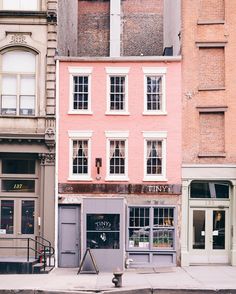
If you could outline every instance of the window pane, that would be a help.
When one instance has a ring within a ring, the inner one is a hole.
[[[13,115],[16,114],[16,96],[2,95],[2,99],[1,112],[3,114],[9,115]]]
[[[35,174],[35,161],[33,160],[27,160],[9,159],[2,159],[2,173],[5,174]]]
[[[35,212],[34,201],[30,201],[26,200],[27,201],[22,201],[21,220],[21,233],[24,234],[34,234],[34,224]]]
[[[35,55],[29,52],[17,50],[13,51],[10,51],[2,55],[2,71],[5,72],[14,72],[23,73],[34,73],[35,71],[35,59],[36,61]]]
[[[110,77],[110,110],[124,110],[125,108],[125,77],[123,76],[118,76],[116,77]]]
[[[88,140],[73,140],[73,162],[72,173],[75,174],[87,175],[88,173]]]
[[[73,105],[74,109],[82,109],[87,110],[88,108],[88,76],[74,76],[73,78],[74,88],[73,86],[74,90],[73,97],[74,101]]]
[[[146,174],[149,175],[158,175],[162,174],[162,141],[153,140],[151,141],[146,141],[147,146],[146,161]]]
[[[147,87],[146,91],[147,95],[147,110],[160,110],[162,106],[162,77],[158,76],[151,76],[147,77]]]
[[[13,234],[13,232],[14,226],[13,228],[14,220],[14,201],[12,200],[2,200],[1,203],[1,221],[0,226],[2,235],[3,234]]]
[[[33,76],[21,76],[21,77],[20,94],[23,95],[35,95],[35,77]]]
[[[214,184],[215,188],[216,198],[229,198],[229,184],[227,183],[216,183]]]
[[[113,174],[124,175],[125,173],[125,141],[117,140],[110,140],[110,174],[115,175]]]
[[[209,183],[207,182],[192,182],[191,184],[191,188],[190,197],[193,198],[211,198],[210,190],[209,187]]]
[[[33,180],[2,180],[2,192],[35,192],[35,181]]]
[[[38,0],[20,0],[20,10],[36,10],[38,9],[37,4]]]
[[[4,75],[2,78],[2,94],[5,95],[16,95],[17,91],[17,80],[16,76]]]
[[[129,229],[129,247],[131,248],[135,247],[138,248],[149,249],[150,241],[150,230],[151,229],[143,227],[145,228],[135,229]]]
[[[193,237],[192,235],[193,241],[193,249],[205,249],[205,234],[206,236],[205,227],[205,211],[201,210],[194,210],[193,213]]]
[[[111,249],[119,249],[120,231],[120,215],[118,214],[88,214],[87,217],[87,247],[89,248],[106,249],[104,248]]]
[[[34,115],[35,113],[35,96],[20,96],[20,114],[23,115]]]
[[[172,230],[165,229],[162,229],[158,230],[154,230],[153,233],[153,247],[158,248],[173,248],[174,238],[174,231]]]
[[[174,209],[172,208],[154,208],[154,227],[165,226],[165,227],[170,226],[174,226]]]
[[[212,234],[213,238],[213,249],[218,249],[222,250],[225,249],[225,211],[221,210],[223,211],[218,210],[220,211],[213,211],[213,230]]]
[[[8,10],[37,10],[38,8],[37,6],[38,0],[3,0],[3,9]]]

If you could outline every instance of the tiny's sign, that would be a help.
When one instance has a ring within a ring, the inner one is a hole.
[[[95,223],[95,229],[96,231],[111,230],[111,223],[108,221],[98,221],[96,222]]]

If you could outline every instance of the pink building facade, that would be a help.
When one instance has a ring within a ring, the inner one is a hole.
[[[179,265],[179,249],[181,192],[181,57],[164,57],[110,58],[59,58],[58,63],[59,80],[58,122],[57,136],[58,160],[59,237],[58,242],[59,266],[77,267],[87,248],[91,248],[98,267],[102,270],[109,270],[117,267],[122,268],[126,265],[131,267],[161,265]]]

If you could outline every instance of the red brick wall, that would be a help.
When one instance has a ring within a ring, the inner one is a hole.
[[[199,51],[199,87],[202,88],[211,88],[224,87],[225,81],[225,69],[224,52],[224,48],[200,48]]]
[[[123,30],[122,39],[121,54],[125,56],[138,56],[142,55],[147,56],[162,55],[163,51],[163,0],[122,0],[122,16]]]
[[[109,28],[110,16],[110,6],[109,1],[99,0],[95,1],[83,0],[79,0],[78,3],[78,56],[109,56],[109,36],[110,32]]]
[[[199,19],[202,20],[223,20],[225,16],[224,7],[224,0],[200,0],[199,7]]]
[[[199,117],[200,129],[200,154],[208,154],[223,153],[224,151],[224,136],[225,138],[224,129],[224,114],[223,112],[221,113],[200,113]]]

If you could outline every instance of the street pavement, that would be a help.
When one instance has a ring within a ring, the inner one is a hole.
[[[144,269],[129,269],[124,272],[122,279],[123,283],[121,288],[116,288],[112,282],[113,275],[112,272],[95,274],[81,274],[77,275],[77,269],[56,268],[49,274],[19,275],[0,275],[0,293],[8,294],[13,293],[23,293],[32,294],[45,293],[49,294],[56,293],[64,294],[65,293],[76,294],[83,293],[104,293],[108,294],[116,292],[115,294],[121,293],[126,294],[153,294],[186,293],[184,294],[193,293],[236,293],[236,267],[226,266],[192,266],[190,267],[173,267],[169,268],[165,267]]]

